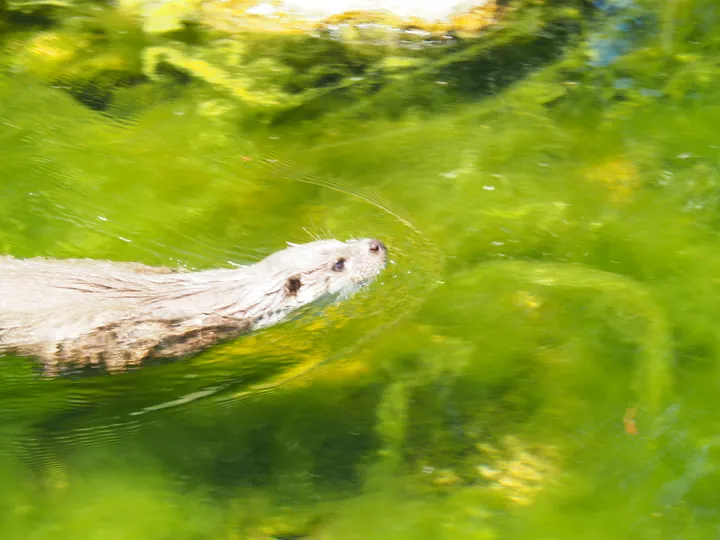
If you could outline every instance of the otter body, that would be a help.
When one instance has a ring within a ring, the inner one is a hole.
[[[176,358],[198,352],[216,343],[236,337],[243,333],[278,323],[299,308],[329,296],[347,297],[375,278],[386,265],[387,253],[382,242],[365,239],[347,242],[324,240],[289,247],[247,267],[190,272],[126,263],[85,260],[19,259],[0,257],[0,352],[40,358],[47,374],[54,375],[63,369],[103,365],[110,372],[122,371],[151,358]]]

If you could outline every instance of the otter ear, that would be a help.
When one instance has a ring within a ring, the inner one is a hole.
[[[285,288],[288,295],[295,296],[300,289],[302,285],[301,280],[299,276],[295,275],[288,278],[286,282]]]

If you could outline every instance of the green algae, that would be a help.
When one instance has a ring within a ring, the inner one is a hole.
[[[148,80],[163,81],[179,89],[190,90],[209,99],[229,99],[250,122],[291,122],[321,116],[329,109],[364,114],[370,110],[394,116],[407,105],[433,111],[495,92],[560,54],[563,46],[577,35],[594,10],[583,0],[565,0],[546,4],[520,0],[502,8],[498,23],[491,24],[478,36],[464,36],[462,27],[431,36],[429,31],[416,36],[414,25],[400,21],[383,32],[393,38],[388,41],[374,38],[372,14],[352,27],[371,34],[368,39],[353,39],[336,35],[330,22],[311,31],[283,33],[248,29],[236,32],[214,27],[211,21],[204,21],[197,2],[138,2],[136,6],[109,6],[93,2],[50,2],[30,0],[9,3],[8,12],[11,19],[21,13],[30,18],[10,27],[5,39],[9,54],[0,61],[16,72],[25,72],[62,88],[92,108],[103,110],[114,105],[117,95]],[[137,10],[149,12],[144,24],[139,25]],[[212,1],[201,7],[213,8]]]
[[[381,236],[395,259],[385,277],[357,299],[189,359],[116,378],[92,376],[56,381],[39,381],[30,360],[3,358],[0,463],[0,536],[11,538],[484,538],[712,538],[720,511],[716,499],[718,453],[715,405],[718,376],[718,188],[720,98],[714,85],[717,15],[711,2],[668,2],[665,12],[640,4],[621,17],[642,16],[645,34],[604,65],[596,65],[590,41],[567,47],[562,57],[482,100],[433,111],[422,107],[423,84],[405,96],[411,107],[397,107],[389,95],[357,96],[356,109],[329,108],[318,118],[252,126],[242,111],[202,89],[182,89],[151,81],[112,92],[125,100],[98,113],[38,72],[0,78],[0,250],[18,256],[86,256],[200,268],[252,261],[290,242],[317,236]],[[589,30],[618,39],[624,34],[614,15]],[[448,59],[450,71],[473,63]]]

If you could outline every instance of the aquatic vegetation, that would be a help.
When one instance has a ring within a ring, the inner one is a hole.
[[[139,17],[142,22],[142,27],[144,31],[151,34],[178,31],[184,29],[184,24],[193,20],[204,2],[197,0],[167,0],[160,2],[150,2],[143,0],[119,0],[118,5],[118,11],[122,14]]]
[[[526,3],[483,31],[486,37],[416,51],[411,44],[370,46],[348,21],[347,41],[288,34],[266,41],[262,36],[211,34],[187,24],[174,31],[141,32],[137,23],[60,16],[5,34],[0,94],[0,251],[20,256],[87,256],[202,268],[254,261],[288,241],[306,241],[308,237],[378,235],[389,245],[393,263],[383,281],[347,305],[336,305],[189,360],[121,377],[39,381],[30,361],[4,357],[0,381],[0,484],[0,536],[54,538],[98,536],[261,538],[576,538],[579,529],[589,538],[711,538],[717,526],[718,445],[715,406],[720,361],[718,124],[720,97],[715,86],[720,21],[711,0],[685,0],[663,4],[617,1],[590,8],[579,2]],[[95,80],[113,81],[101,102],[89,100]],[[166,29],[186,18],[170,13]]]
[[[543,64],[559,52],[569,36],[579,32],[586,9],[580,0],[566,0],[555,6],[520,0],[502,8],[491,2],[426,29],[411,21],[377,20],[378,15],[355,13],[298,30],[291,22],[267,29],[254,27],[253,16],[236,17],[226,11],[245,11],[247,4],[201,2],[124,2],[116,10],[79,1],[52,7],[45,4],[12,5],[11,10],[37,10],[53,22],[38,34],[19,29],[7,39],[11,54],[5,61],[13,71],[30,72],[50,84],[61,85],[86,105],[103,110],[122,97],[124,89],[152,83],[161,87],[156,100],[161,100],[167,84],[180,88],[192,80],[206,99],[232,98],[250,121],[295,115],[310,119],[330,109],[343,110],[349,104],[370,111],[383,102],[395,109],[403,103],[392,96],[415,95],[410,101],[424,104],[450,105],[455,97],[480,93],[521,77],[530,64]],[[457,78],[470,68],[475,75]],[[240,29],[227,25],[237,19]],[[449,87],[439,89],[437,81]],[[477,72],[485,73],[480,81]]]
[[[484,454],[487,461],[477,467],[478,473],[491,484],[488,489],[502,493],[513,503],[525,506],[533,503],[537,495],[545,486],[546,482],[551,482],[560,474],[553,462],[557,457],[555,448],[551,447],[532,448],[525,445],[515,437],[507,436],[501,442],[500,449],[486,444],[478,444],[478,449]]]
[[[137,461],[132,468],[135,472],[129,477],[119,472],[124,460],[116,460],[114,472],[104,474],[90,474],[88,470],[75,471],[60,482],[55,482],[47,487],[41,486],[32,487],[30,483],[24,483],[25,489],[16,489],[9,493],[3,489],[0,533],[9,538],[21,536],[31,529],[36,537],[45,540],[75,537],[85,538],[89,529],[110,539],[119,539],[137,535],[150,539],[159,539],[174,535],[191,538],[204,536],[211,530],[220,534],[223,528],[220,515],[208,502],[205,494],[198,490],[180,495],[169,480],[150,464]],[[21,464],[2,461],[0,468],[4,484],[14,477],[23,476]],[[91,459],[95,464],[113,462],[106,457],[95,455]],[[135,475],[141,468],[145,469],[143,473]]]
[[[250,77],[246,79],[232,78],[222,69],[216,67],[204,60],[183,54],[180,50],[167,47],[151,47],[143,51],[144,73],[151,79],[156,77],[157,66],[162,62],[166,63],[225,91],[248,106],[273,106],[278,107],[284,102],[291,108],[294,103],[286,101],[292,98],[276,86],[262,85],[262,80],[258,81]],[[269,60],[261,65],[260,71],[264,73],[271,73],[283,70],[280,64],[276,66]],[[252,84],[254,91],[249,88]],[[253,66],[248,66],[251,71]]]
[[[606,184],[610,193],[609,192],[609,199],[617,203],[623,203],[632,197],[634,192],[640,187],[639,182],[639,175],[636,166],[631,162],[625,159],[616,159],[605,162],[587,172],[588,176],[591,181],[601,182]]]

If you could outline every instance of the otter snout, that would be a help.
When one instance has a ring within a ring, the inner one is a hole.
[[[383,254],[387,254],[387,250],[384,244],[380,241],[376,239],[372,239],[369,244],[369,251],[374,253]]]

